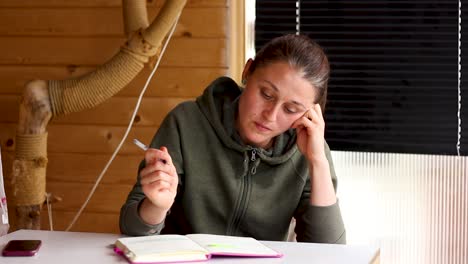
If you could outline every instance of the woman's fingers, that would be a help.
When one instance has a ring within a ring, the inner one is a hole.
[[[162,159],[168,164],[172,164],[172,159],[169,153],[167,148],[164,146],[163,146],[159,149],[163,152],[162,155],[163,155]]]
[[[166,181],[158,180],[157,181],[149,183],[148,186],[154,189],[157,189],[158,191],[167,190],[171,190],[172,184]]]
[[[172,159],[166,147],[161,147],[161,149],[149,148],[145,153],[145,160],[147,164],[152,164],[157,162],[161,162],[165,164],[171,165],[172,163]]]
[[[152,173],[152,172],[160,170],[167,173],[171,175],[176,175],[176,170],[172,162],[172,159],[166,147],[161,147],[161,149],[156,149],[152,148],[148,149],[145,153],[145,159],[146,165],[144,169],[139,173],[143,176]]]
[[[323,125],[325,123],[323,115],[321,108],[319,104],[316,104],[313,108],[313,115],[315,119],[317,122],[318,123]]]
[[[304,117],[313,122],[314,123],[322,123],[323,121],[323,117],[320,105],[319,104],[315,104],[315,105],[305,112]]]
[[[154,173],[159,171],[170,175],[174,174],[172,173],[173,169],[172,166],[169,165],[162,162],[157,162],[153,164],[147,164],[145,168],[144,168],[140,171],[140,175],[143,179],[144,176],[150,175]]]
[[[292,128],[297,129],[302,129],[311,127],[314,123],[317,124],[320,119],[317,119],[320,117],[316,114],[315,106],[306,111],[300,118],[293,123]]]
[[[320,104],[315,104],[314,108],[316,113],[317,113],[318,116],[323,117],[322,109],[321,108]]]
[[[145,175],[141,174],[141,178],[140,181],[142,185],[145,184],[149,184],[153,182],[159,181],[163,181],[170,182],[170,183],[174,182],[176,177],[173,176],[166,173],[162,171],[159,170]]]
[[[154,198],[153,195],[160,192],[175,192],[177,188],[177,182],[176,177],[171,176],[158,171],[158,172],[152,174],[144,177],[140,180],[143,189],[146,195]]]
[[[140,183],[144,194],[152,204],[160,208],[169,209],[172,205],[177,192],[178,182],[178,177],[177,172],[170,155],[166,147],[162,147],[159,149],[150,148],[145,153],[145,159],[146,165],[140,172]]]
[[[145,156],[146,166],[140,172],[140,182],[143,188],[149,190],[167,190],[171,191],[176,190],[178,182],[177,173],[169,153],[166,147],[161,147],[161,149],[157,149],[151,148],[146,151]]]

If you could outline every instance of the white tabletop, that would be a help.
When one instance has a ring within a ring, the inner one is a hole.
[[[29,230],[20,230],[8,234],[0,238],[0,248],[2,249],[9,240],[18,239],[37,239],[42,240],[42,245],[37,255],[30,257],[6,257],[0,256],[0,263],[24,264],[31,263],[37,264],[42,263],[53,264],[64,263],[68,264],[81,263],[91,264],[96,263],[104,264],[109,263],[128,263],[124,258],[114,253],[112,245],[120,235],[114,234],[75,232]],[[379,249],[368,246],[323,244],[307,243],[262,241],[266,245],[285,255],[281,258],[213,258],[206,262],[200,262],[205,264],[214,263],[248,263],[252,264],[271,263],[325,263],[329,264],[338,263],[347,263],[351,264],[372,263],[379,254]]]

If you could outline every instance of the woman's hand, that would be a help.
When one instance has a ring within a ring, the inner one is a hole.
[[[329,206],[336,203],[336,197],[330,174],[330,169],[328,161],[325,154],[325,143],[324,134],[325,124],[320,106],[317,103],[300,118],[294,122],[293,126],[296,130],[297,136],[297,144],[299,149],[309,162],[309,167],[311,183],[311,187],[310,204],[316,206]]]
[[[171,207],[174,201],[177,192],[178,180],[178,176],[174,165],[166,147],[161,147],[160,150],[151,148],[146,151],[145,155],[146,167],[141,170],[140,175],[140,182],[144,193],[151,204],[162,213],[166,213]]]
[[[313,107],[306,111],[304,115],[293,123],[292,128],[296,128],[297,140],[296,142],[298,147],[302,154],[306,157],[309,162],[313,162],[317,160],[322,160],[326,158],[324,148],[325,142],[324,138],[325,124],[322,113],[321,108],[319,104],[315,104]]]

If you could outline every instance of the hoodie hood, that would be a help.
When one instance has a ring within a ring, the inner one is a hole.
[[[216,132],[218,136],[227,147],[238,151],[244,153],[254,150],[257,156],[267,163],[272,164],[277,164],[285,162],[293,156],[298,150],[295,143],[296,137],[295,131],[291,129],[276,137],[272,147],[267,150],[257,147],[246,145],[243,143],[235,128],[235,122],[238,110],[238,101],[243,89],[237,85],[235,81],[227,77],[220,77],[214,81],[207,87],[202,95],[197,98],[196,102],[200,109]]]

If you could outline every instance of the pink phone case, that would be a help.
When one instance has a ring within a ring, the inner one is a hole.
[[[4,256],[32,256],[36,255],[41,245],[41,240],[10,240],[4,248],[2,252],[3,257]]]

